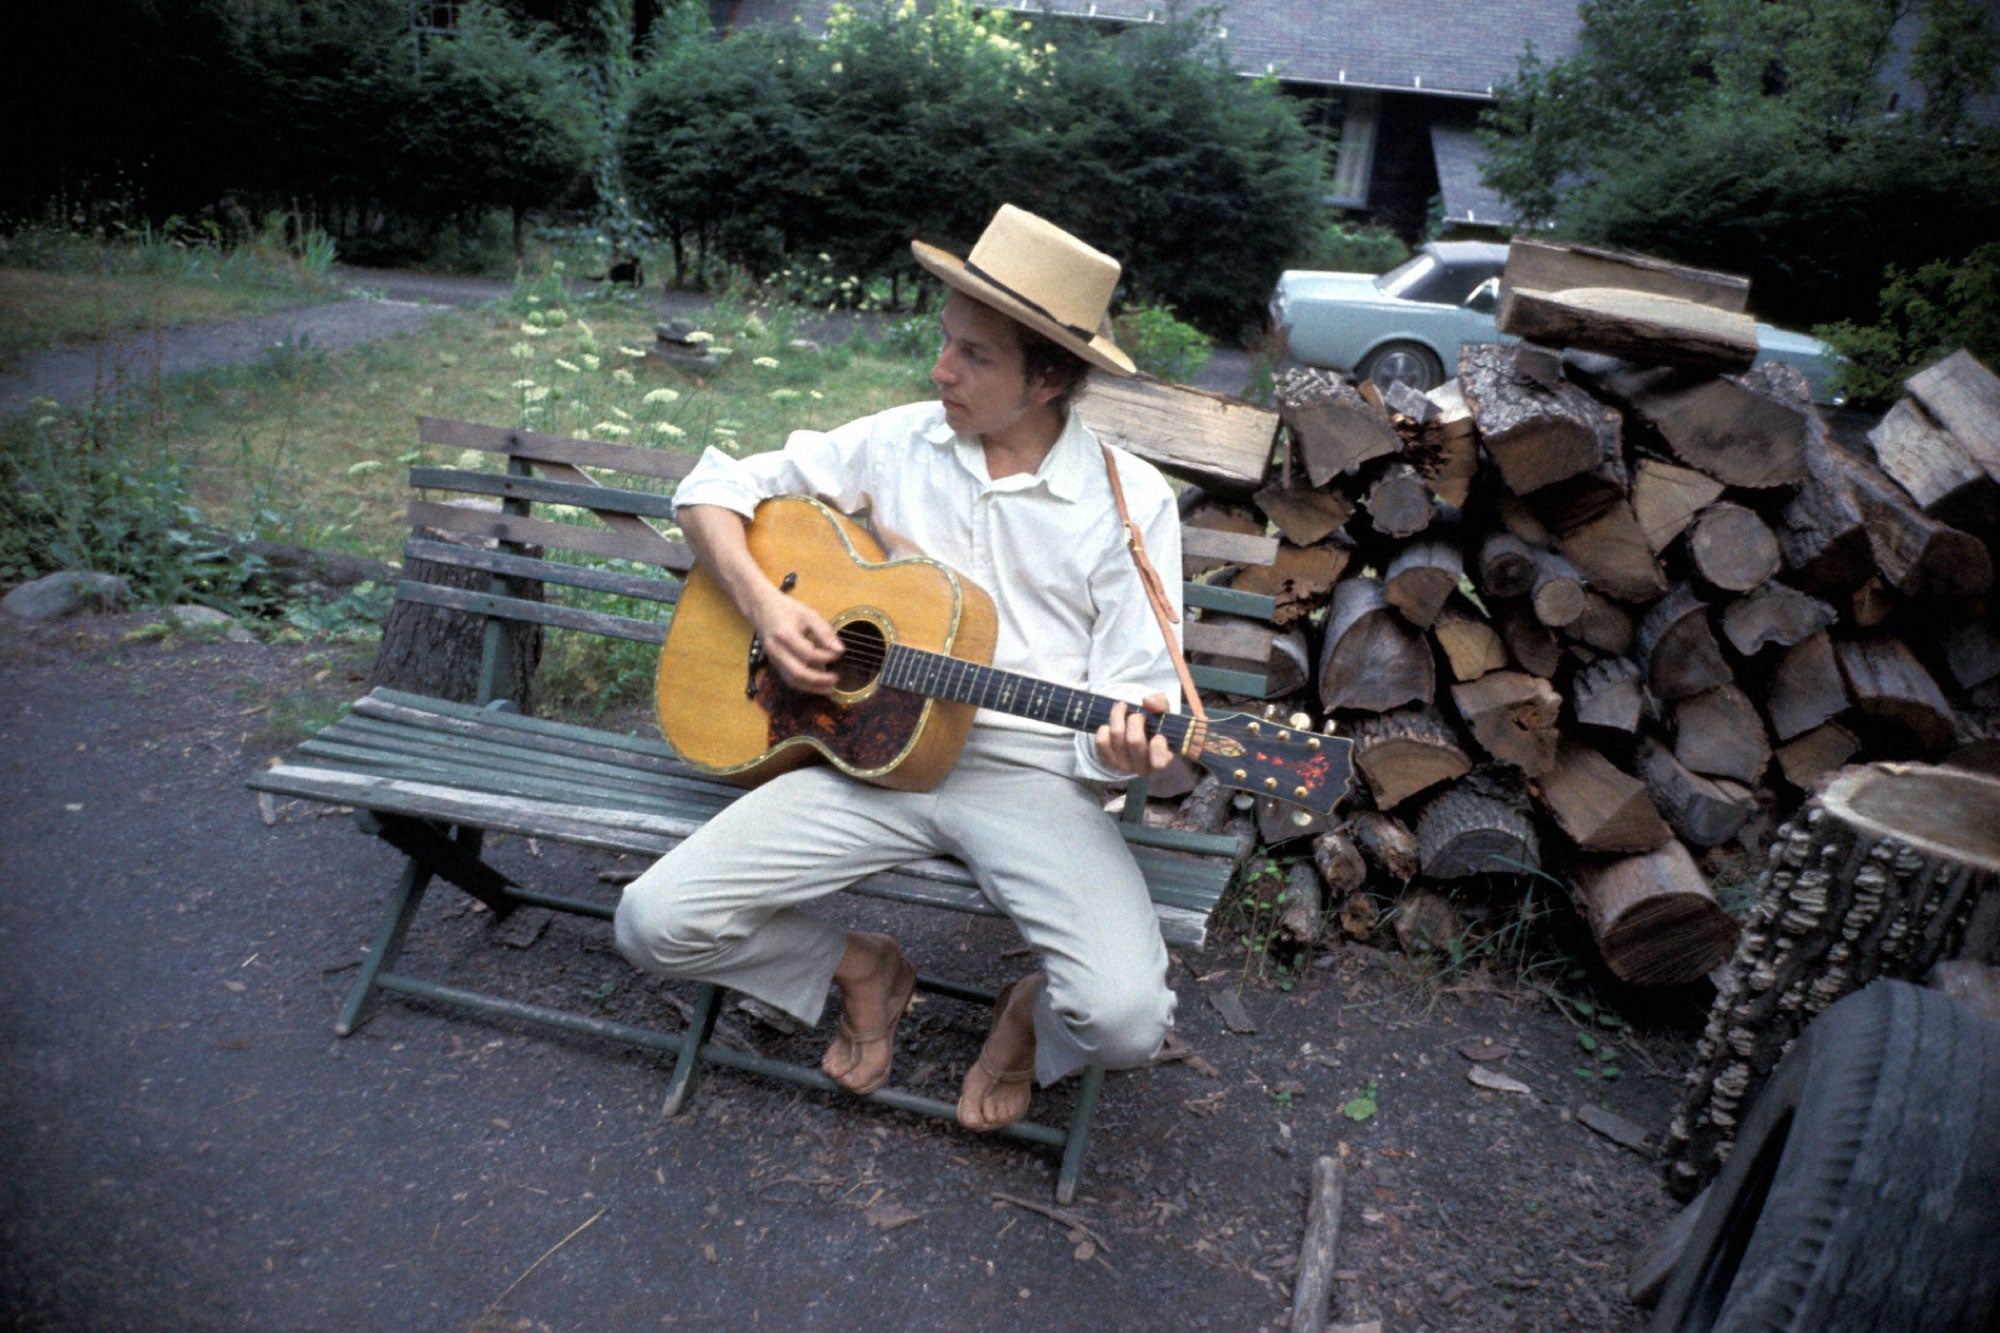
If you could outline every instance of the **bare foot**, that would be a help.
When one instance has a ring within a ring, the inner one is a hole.
[[[977,1132],[989,1132],[1020,1121],[1031,1105],[1036,1043],[1033,1019],[1034,1001],[1044,979],[1039,971],[1008,985],[997,997],[994,1025],[975,1063],[965,1076],[956,1115],[960,1125]]]
[[[849,931],[845,951],[832,979],[842,995],[842,1012],[836,1036],[819,1063],[822,1071],[843,1089],[860,1096],[874,1091],[887,1081],[893,1059],[896,1027],[912,997],[918,970],[904,958],[894,940],[885,935]]]

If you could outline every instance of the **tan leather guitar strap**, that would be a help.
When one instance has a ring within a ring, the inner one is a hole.
[[[1134,561],[1165,640],[1190,712],[1198,721],[1188,738],[1198,750],[1207,716],[1173,627],[1180,619],[1171,606],[1159,574],[1147,556],[1139,530],[1131,519],[1111,447],[1101,444],[1112,491],[1125,537],[1125,543]]]

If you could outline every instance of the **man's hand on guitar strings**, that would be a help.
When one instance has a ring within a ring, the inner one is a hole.
[[[1146,775],[1166,767],[1172,760],[1172,749],[1166,738],[1158,733],[1147,736],[1148,715],[1161,716],[1168,710],[1168,699],[1164,694],[1156,693],[1144,699],[1144,709],[1131,709],[1123,701],[1114,705],[1109,724],[1098,728],[1095,734],[1096,751],[1100,761],[1113,770],[1138,775]]]
[[[752,621],[766,656],[788,686],[806,693],[832,694],[839,677],[828,668],[841,654],[844,646],[829,623],[813,608],[782,594],[774,585],[770,596],[762,600]]]

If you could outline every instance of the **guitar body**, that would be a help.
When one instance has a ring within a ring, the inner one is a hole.
[[[835,668],[843,677],[833,696],[809,694],[789,688],[771,665],[752,663],[752,628],[713,579],[698,565],[690,575],[664,641],[657,682],[658,719],[663,733],[684,760],[733,783],[750,786],[807,763],[827,761],[856,778],[902,790],[926,790],[945,777],[965,742],[975,707],[879,686],[855,642],[897,644],[989,664],[997,635],[997,616],[989,595],[945,566],[925,558],[890,560],[867,531],[814,499],[790,495],[762,502],[747,533],[753,559],[776,584],[794,576],[789,595],[818,611],[852,646]]]

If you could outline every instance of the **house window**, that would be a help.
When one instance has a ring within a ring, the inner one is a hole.
[[[1345,111],[1340,123],[1332,180],[1332,191],[1326,202],[1341,206],[1360,208],[1367,205],[1379,121],[1380,95],[1372,90],[1354,90],[1345,95]]]

